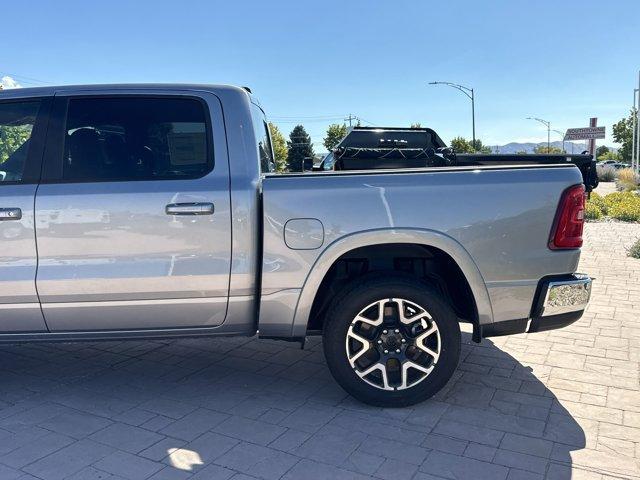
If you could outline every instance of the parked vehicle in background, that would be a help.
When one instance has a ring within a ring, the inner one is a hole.
[[[630,168],[630,165],[628,164],[623,163],[619,162],[615,162],[611,164],[608,165],[618,170],[628,168]]]
[[[462,161],[444,146],[433,131],[401,130],[379,143],[399,155],[397,147],[428,137],[433,147],[409,159],[428,162],[420,168],[366,169],[367,156],[340,155],[341,167],[360,162],[364,169],[301,174],[275,174],[269,131],[262,108],[246,89],[227,86],[179,85],[57,86],[0,92],[0,151],[4,154],[0,187],[0,308],[0,342],[181,337],[187,336],[250,335],[303,342],[308,335],[323,335],[327,364],[338,383],[354,397],[377,406],[402,406],[422,401],[440,390],[452,376],[461,353],[460,321],[472,324],[474,341],[485,337],[558,328],[580,319],[590,297],[591,278],[576,273],[582,240],[585,188],[594,185],[587,169],[580,171],[573,156],[557,164],[532,155],[529,162],[472,156]]]
[[[323,162],[324,170],[359,170],[458,166],[483,166],[546,164],[561,164],[572,163],[580,169],[587,192],[591,191],[598,185],[598,176],[596,170],[596,164],[591,155],[583,154],[514,154],[457,154],[454,149],[448,148],[435,131],[428,128],[400,128],[356,127],[351,129],[345,137],[327,157],[332,156],[331,161]]]

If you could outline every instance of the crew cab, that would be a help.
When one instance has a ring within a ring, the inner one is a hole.
[[[229,86],[191,85],[98,85],[19,89],[0,92],[0,342],[20,342],[242,335],[304,342],[306,336],[322,334],[327,364],[339,384],[354,397],[377,406],[404,406],[424,400],[442,388],[456,369],[461,345],[460,321],[472,324],[474,340],[493,335],[540,331],[563,326],[580,319],[590,297],[591,278],[575,273],[581,250],[586,176],[573,162],[476,161],[456,163],[440,152],[437,159],[421,167],[276,174],[265,112],[248,89]],[[403,132],[396,132],[394,141],[403,141]]]

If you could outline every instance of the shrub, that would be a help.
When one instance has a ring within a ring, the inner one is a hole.
[[[611,182],[616,180],[617,176],[617,172],[615,168],[610,166],[596,166],[596,170],[599,181],[606,182]]]
[[[627,203],[635,201],[638,197],[632,192],[615,192],[609,194],[604,197],[604,202],[607,206],[609,208],[617,204],[623,203]]]
[[[609,209],[609,215],[614,218],[620,220],[630,222],[636,222],[640,221],[640,201],[632,203],[620,203],[613,206]]]
[[[631,247],[629,250],[628,255],[631,257],[635,258],[640,259],[640,239],[638,239]]]
[[[637,189],[640,183],[640,176],[636,173],[630,168],[626,168],[618,171],[618,177],[616,181],[619,189],[628,191]]]
[[[603,213],[601,209],[598,205],[588,202],[587,202],[585,210],[585,219],[592,220],[597,220],[601,218],[603,214]]]
[[[601,214],[606,215],[607,213],[607,204],[602,196],[595,192],[591,192],[588,200],[587,201],[587,207],[590,205],[596,206],[600,210]]]

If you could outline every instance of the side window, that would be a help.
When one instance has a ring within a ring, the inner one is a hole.
[[[196,178],[206,175],[213,167],[213,155],[209,144],[206,112],[203,103],[195,99],[139,97],[104,97],[100,98],[77,98],[69,101],[65,134],[63,165],[63,181],[117,181]]]
[[[22,102],[14,102],[0,103],[0,182],[22,182],[32,133],[40,106],[41,101],[26,101]]]
[[[258,153],[260,162],[261,172],[271,172],[275,170],[275,166],[270,138],[268,125],[265,119],[264,113],[259,107],[254,104],[251,104],[252,121],[257,144]]]

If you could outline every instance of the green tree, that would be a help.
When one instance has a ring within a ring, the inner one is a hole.
[[[630,162],[632,149],[633,125],[633,118],[637,110],[632,109],[628,117],[622,119],[613,125],[613,137],[615,142],[622,144],[618,151],[618,155],[621,161],[626,162]]]
[[[410,128],[422,128],[421,123],[417,122],[416,123],[412,123],[410,126]]]
[[[285,138],[275,124],[269,122],[268,126],[270,131],[276,169],[277,172],[282,172],[286,171],[287,165],[287,156],[288,152],[287,145]]]
[[[526,155],[527,153],[527,151],[523,150],[519,150],[521,151],[516,151],[516,155]]]
[[[597,147],[596,152],[596,159],[598,159],[602,156],[610,152],[609,148],[606,146],[602,145],[602,146]]]
[[[598,162],[599,161],[605,161],[610,160],[619,161],[620,159],[618,154],[609,150],[605,153],[597,157]]]
[[[344,123],[342,124],[331,124],[327,129],[326,135],[323,141],[323,144],[327,150],[327,151],[331,152],[347,134],[347,127]]]
[[[313,158],[314,154],[311,139],[302,125],[297,125],[291,132],[287,143],[288,149],[287,162],[288,170],[293,171],[302,171],[304,163],[303,163],[306,158]]]
[[[16,126],[4,125],[0,127],[0,163],[2,163],[8,159],[15,151],[29,139],[31,132],[31,126],[24,125]]]
[[[456,153],[474,153],[491,154],[491,147],[483,145],[482,141],[478,139],[475,140],[475,146],[473,141],[466,140],[464,137],[459,136],[452,139],[449,145],[454,149]]]
[[[547,147],[547,145],[540,145],[534,148],[534,153],[537,154],[559,154],[564,153],[562,149],[554,146],[551,146]]]

